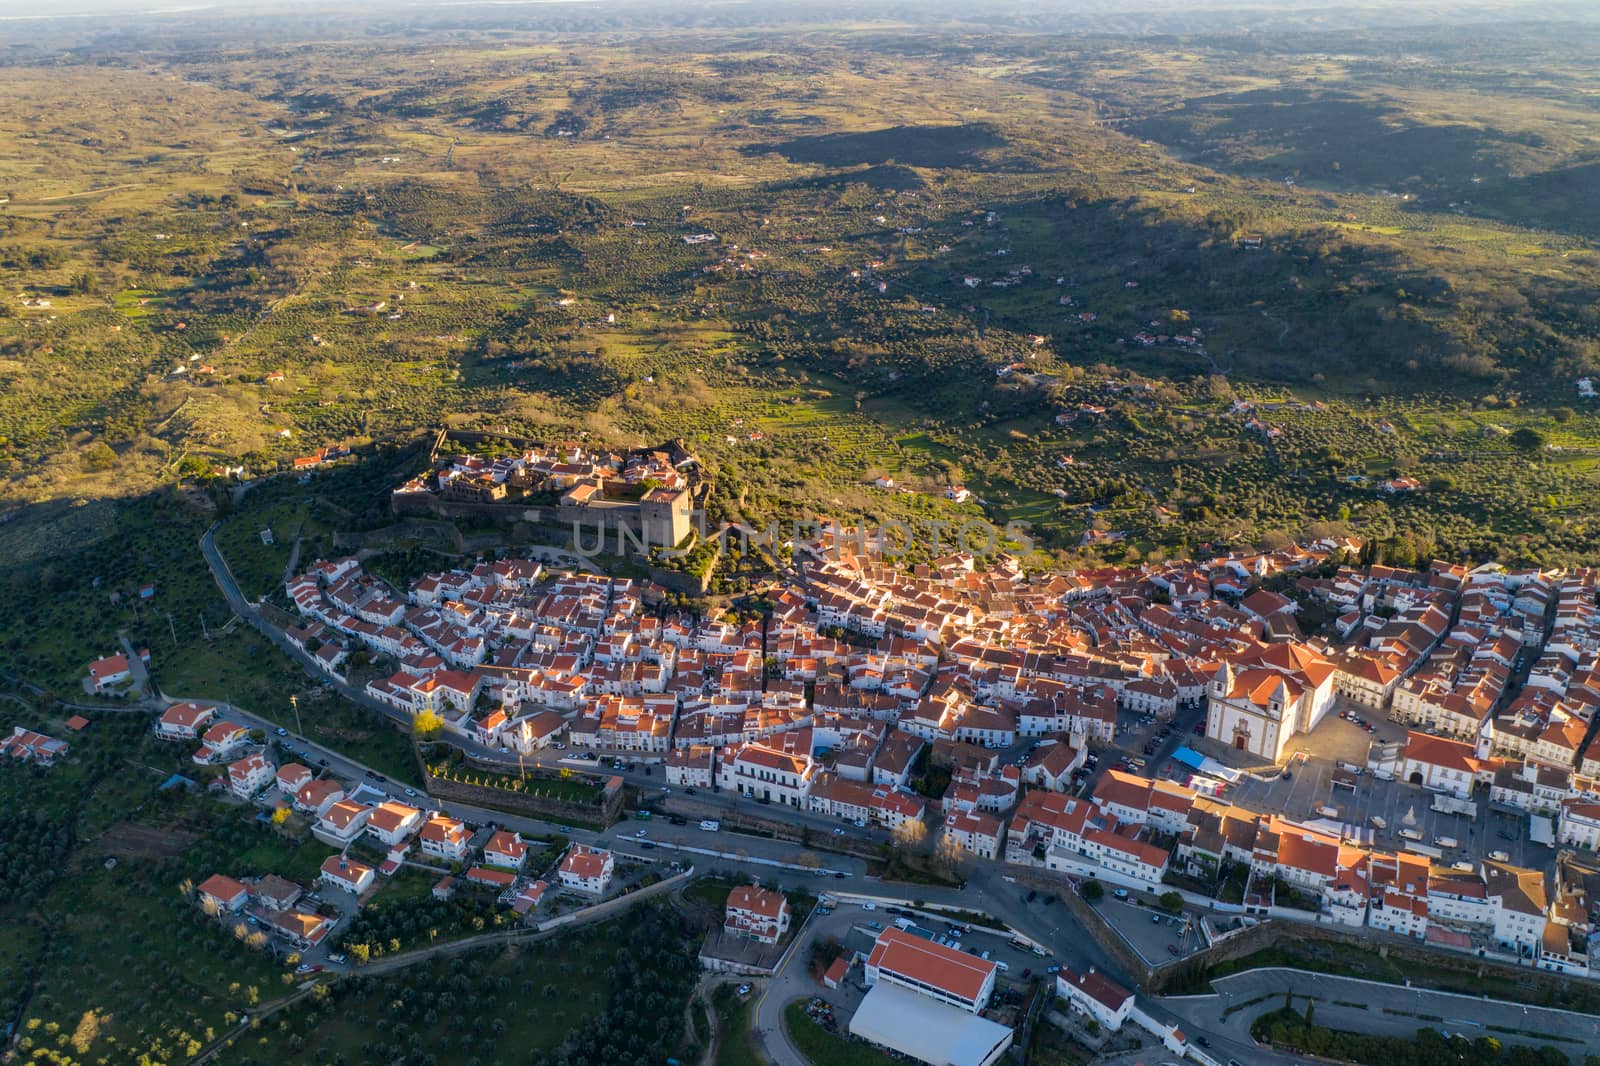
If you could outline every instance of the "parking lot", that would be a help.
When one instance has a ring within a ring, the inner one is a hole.
[[[1377,743],[1404,741],[1405,726],[1363,715],[1376,728],[1373,734],[1331,714],[1310,737],[1298,738],[1285,768],[1244,775],[1227,791],[1226,798],[1238,805],[1303,822],[1328,817],[1370,830],[1376,847],[1401,851],[1408,842],[1398,831],[1409,827],[1422,835],[1421,844],[1435,846],[1440,838],[1456,840],[1458,847],[1441,847],[1443,862],[1470,861],[1475,863],[1496,851],[1505,851],[1514,863],[1541,868],[1554,859],[1551,848],[1528,841],[1526,818],[1489,811],[1486,797],[1476,799],[1477,818],[1433,810],[1434,793],[1400,780],[1379,780],[1367,767],[1368,750]],[[1333,784],[1340,762],[1359,768],[1353,789]],[[1327,816],[1322,807],[1336,812]]]
[[[1108,750],[1101,764],[1106,767],[1115,766],[1120,758],[1143,761],[1145,765],[1141,771],[1136,765],[1129,768],[1152,777],[1163,766],[1173,750],[1194,738],[1193,729],[1204,717],[1204,706],[1181,708],[1173,719],[1164,721],[1154,716],[1142,715],[1126,711],[1119,711],[1113,750]]]
[[[849,956],[867,956],[883,926],[892,926],[898,918],[909,918],[923,934],[950,941],[948,946],[977,955],[985,954],[1005,967],[997,976],[996,986],[1000,1001],[994,1005],[997,1021],[1007,1008],[1023,1001],[1027,983],[1048,976],[1046,970],[1057,962],[1053,958],[1039,958],[1027,949],[1012,946],[1009,934],[979,926],[968,927],[901,908],[890,909],[887,905],[875,905],[871,911],[858,904],[841,902],[815,922],[808,938],[825,937],[837,939]],[[827,1000],[845,1025],[866,992],[862,967],[854,966],[839,989],[831,990],[808,980],[805,986],[809,994]],[[952,938],[949,934],[954,926],[966,929],[960,937]]]
[[[1118,900],[1109,893],[1095,906],[1101,918],[1110,926],[1149,964],[1158,965],[1186,957],[1205,946],[1204,937],[1198,926],[1198,918],[1186,912],[1175,916],[1152,908]]]

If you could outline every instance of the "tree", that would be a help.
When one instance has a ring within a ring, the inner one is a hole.
[[[1160,907],[1170,913],[1175,914],[1181,912],[1183,904],[1183,898],[1178,891],[1169,891],[1158,897],[1158,903]]]
[[[413,735],[418,740],[430,740],[438,735],[444,724],[442,717],[436,712],[426,708],[413,719]]]
[[[1540,450],[1546,445],[1546,439],[1540,431],[1530,426],[1524,426],[1519,428],[1511,434],[1510,439],[1511,443],[1520,450],[1532,452]]]
[[[1104,892],[1102,884],[1097,879],[1091,879],[1086,881],[1080,886],[1079,893],[1082,899],[1093,904],[1103,898]]]
[[[947,832],[940,835],[935,846],[934,858],[939,867],[952,877],[957,876],[969,857],[967,849]]]
[[[920,819],[915,819],[907,818],[893,832],[893,839],[896,846],[904,848],[919,848],[927,838],[928,826]]]

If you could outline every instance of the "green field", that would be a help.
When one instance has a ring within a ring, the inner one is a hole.
[[[886,1066],[899,1060],[869,1045],[840,1034],[828,1031],[807,1015],[803,1000],[785,1006],[784,1023],[792,1041],[814,1066]]]
[[[276,873],[308,883],[330,849],[314,844],[296,845],[252,823],[240,808],[181,790],[157,792],[158,785],[174,772],[198,774],[185,749],[153,739],[145,716],[105,714],[73,738],[69,760],[47,769],[0,764],[0,802],[10,814],[0,848],[7,860],[0,923],[13,932],[0,955],[0,1003],[9,1018],[20,1010],[25,1052],[61,1048],[85,1061],[131,1061],[148,1052],[156,1062],[185,1057],[228,1027],[243,1011],[284,994],[284,970],[270,955],[241,943],[230,929],[204,917],[179,891],[217,872],[240,876]],[[23,722],[61,734],[58,721],[42,721],[7,704],[0,708],[0,728]]]
[[[1133,562],[1338,528],[1441,554],[1558,563],[1591,560],[1600,483],[1600,421],[1573,383],[1600,370],[1592,197],[1583,196],[1600,133],[1592,115],[1594,26],[1508,26],[1480,56],[1475,28],[1447,26],[1422,38],[1376,28],[1336,48],[1284,28],[1252,50],[1196,25],[1169,46],[1035,27],[1024,41],[991,34],[948,53],[940,32],[918,27],[864,46],[883,61],[867,72],[849,31],[819,31],[799,57],[783,37],[621,35],[570,55],[497,34],[518,12],[485,12],[463,36],[433,43],[428,86],[407,85],[405,47],[375,44],[372,79],[341,61],[355,17],[293,54],[220,50],[201,61],[153,45],[139,74],[107,78],[93,46],[1,70],[16,108],[0,121],[0,155],[22,179],[0,214],[0,280],[25,296],[0,321],[0,454],[7,502],[41,505],[0,529],[9,558],[47,568],[59,552],[140,527],[173,486],[192,486],[181,526],[229,515],[218,538],[250,595],[273,592],[297,537],[309,554],[356,528],[340,471],[286,477],[235,501],[213,472],[271,473],[328,444],[391,449],[442,423],[639,444],[681,435],[716,479],[712,518],[838,517],[1027,522],[1042,564],[1091,557]],[[164,583],[147,612],[101,610],[124,627],[197,629],[213,602],[202,586]],[[74,604],[35,619],[75,661],[111,630]],[[1425,491],[1391,499],[1373,485],[1395,474],[1418,478]],[[74,123],[41,131],[21,116],[70,106]],[[92,566],[106,595],[140,576],[110,564]],[[373,468],[390,483],[417,470],[389,451]],[[1274,440],[1246,428],[1235,401],[1254,402]],[[69,30],[39,31],[41,55],[76,41]],[[54,658],[24,673],[60,678],[72,664]],[[109,136],[127,138],[124,155],[92,150]],[[717,574],[714,591],[737,591],[743,577]],[[954,484],[977,498],[955,506],[942,496]],[[165,77],[188,78],[175,107]],[[714,28],[744,16],[698,14]]]
[[[501,1059],[532,1054],[577,1066],[636,1061],[635,1056],[671,1055],[692,1050],[693,1035],[685,1030],[684,1008],[698,968],[691,941],[670,909],[643,905],[617,920],[561,935],[420,965],[391,976],[347,979],[332,986],[331,991],[268,1020],[233,1047],[230,1060],[241,1063],[351,1063],[430,1055],[440,1060]],[[445,1008],[454,1002],[470,1002],[484,1024],[470,1026],[440,1024]]]

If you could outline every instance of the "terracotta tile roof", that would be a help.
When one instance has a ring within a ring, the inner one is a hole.
[[[996,968],[996,964],[940,945],[891,927],[881,932],[869,957],[868,965],[897,974],[944,991],[960,999],[974,1001],[982,994],[986,981]]]

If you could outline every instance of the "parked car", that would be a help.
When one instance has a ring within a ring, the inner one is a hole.
[[[645,838],[647,835],[647,830],[642,828],[637,830],[635,834],[635,838]]]
[[[280,727],[274,730],[276,736],[283,737],[288,736],[288,731],[284,728]]]

